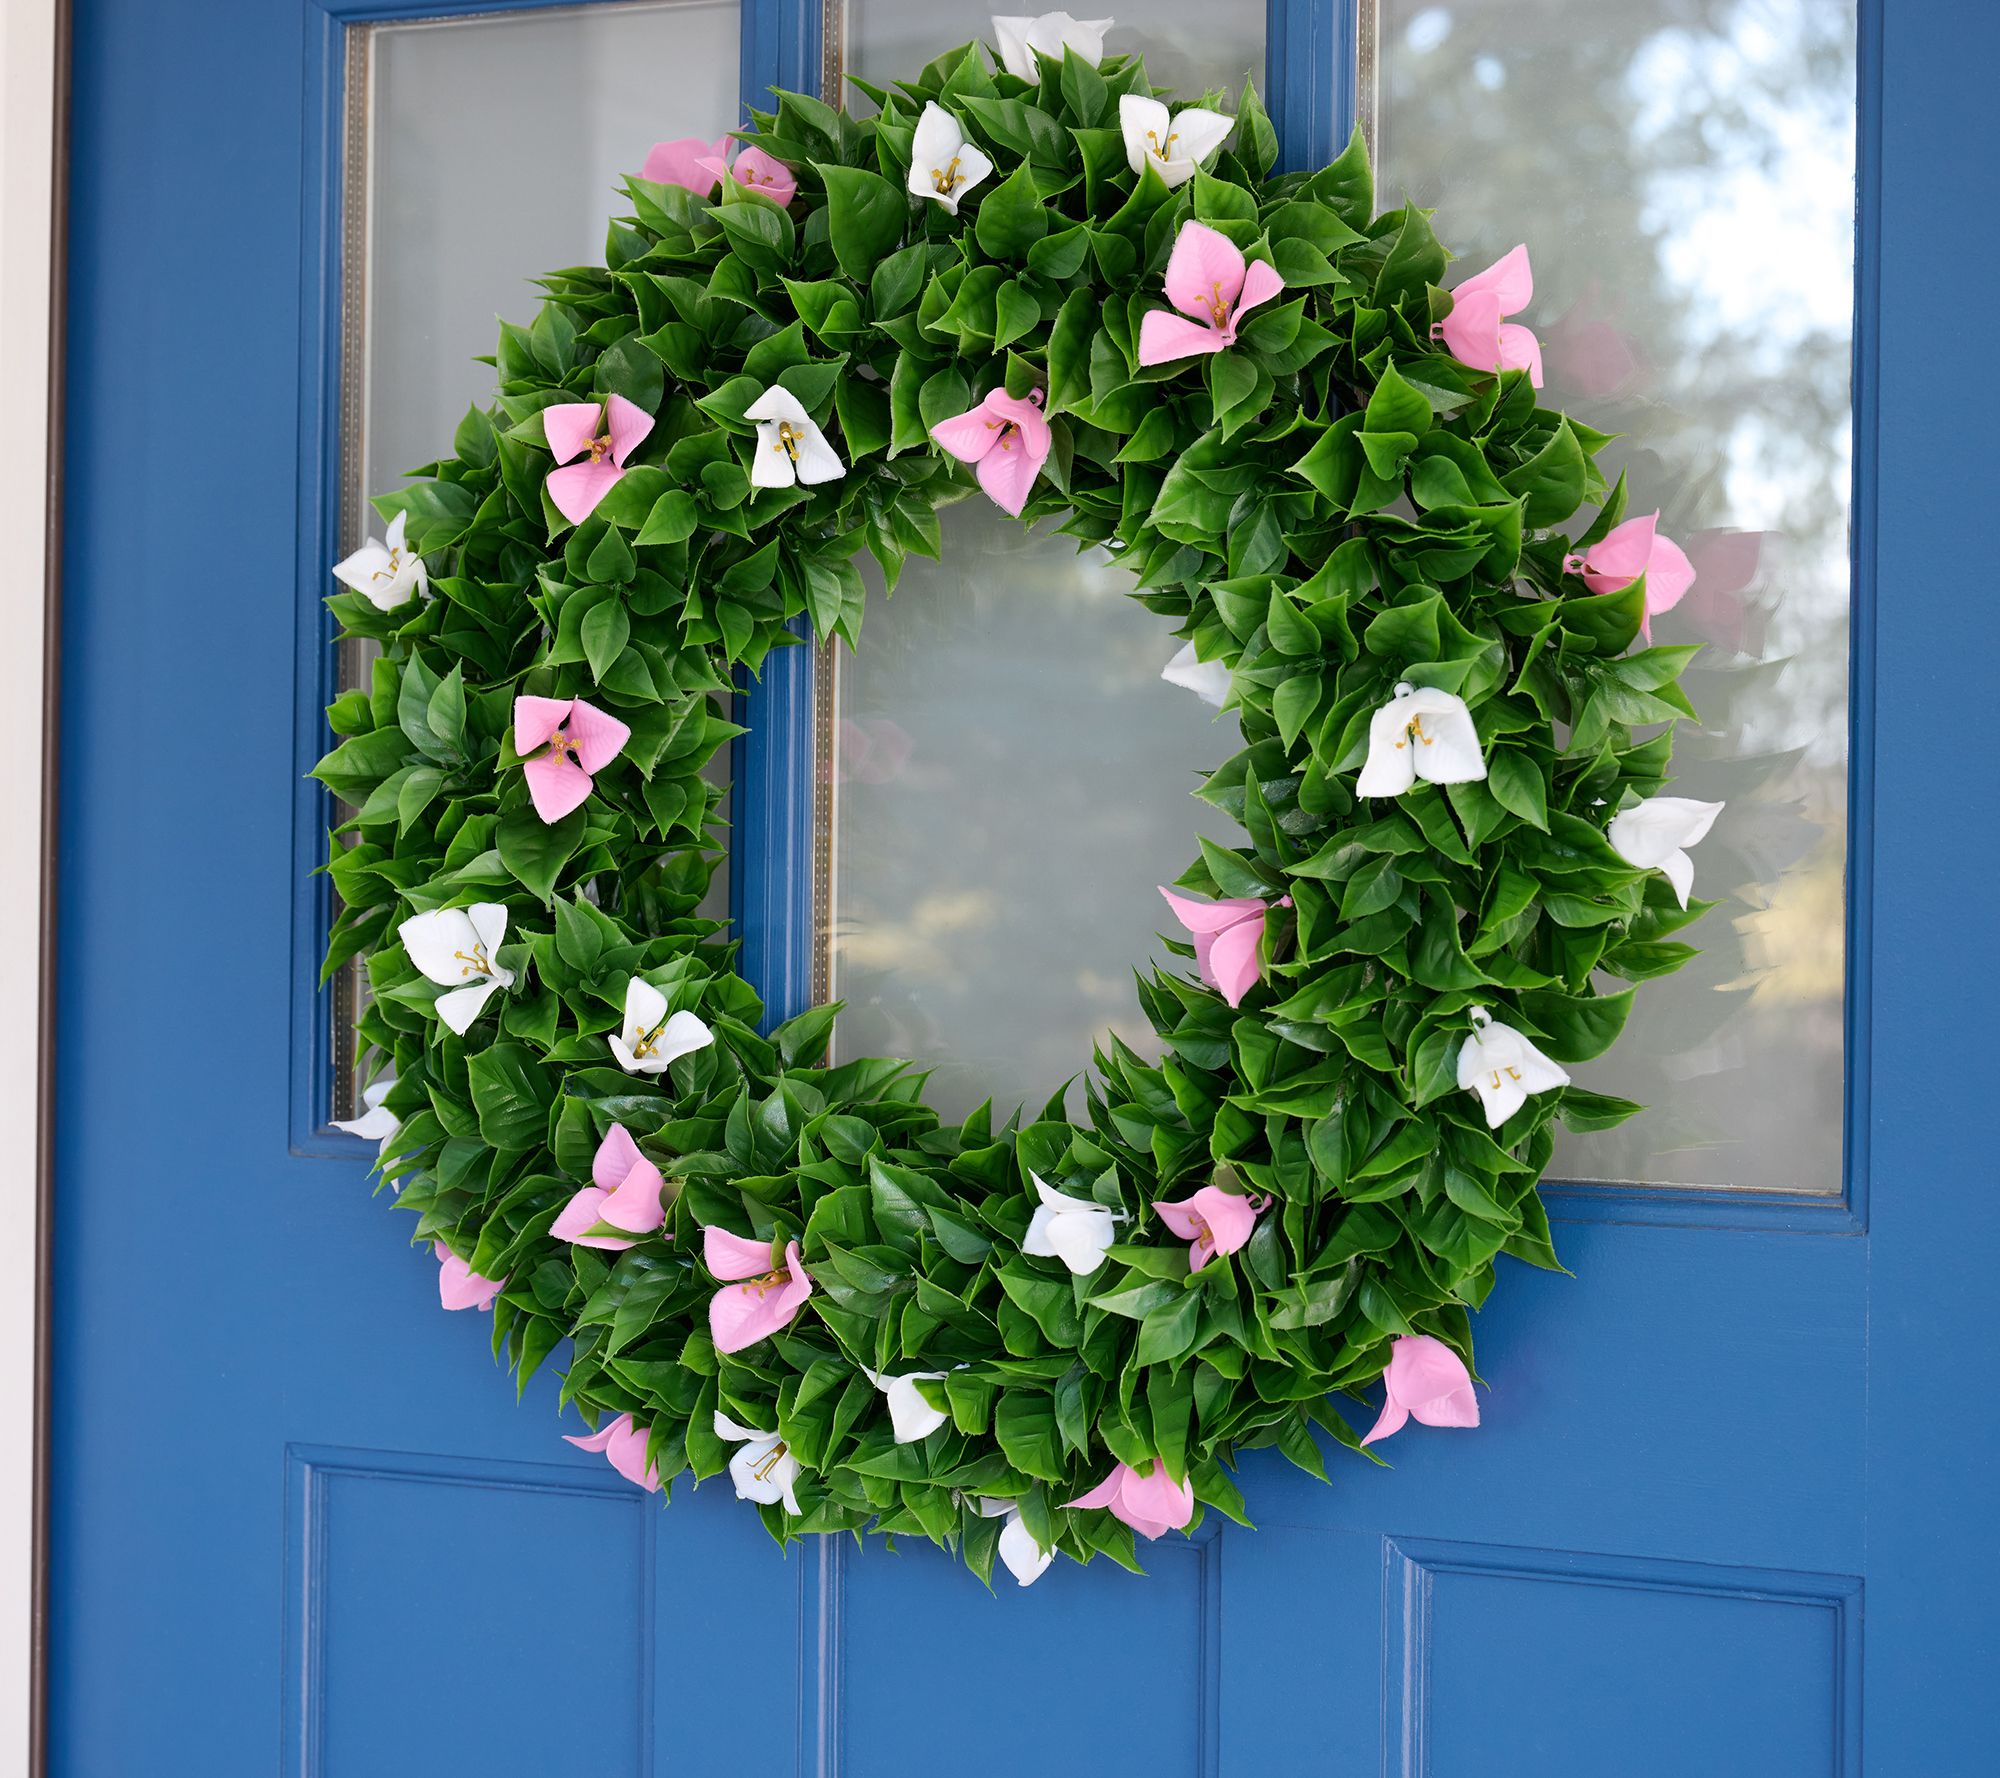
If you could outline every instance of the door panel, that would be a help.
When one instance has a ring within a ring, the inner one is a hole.
[[[1241,1478],[1257,1528],[1149,1550],[1149,1578],[1059,1564],[1034,1589],[988,1595],[938,1552],[817,1544],[780,1555],[723,1487],[680,1493],[664,1513],[559,1443],[551,1377],[513,1403],[477,1316],[438,1311],[433,1261],[402,1246],[356,1151],[321,1134],[333,1076],[298,860],[316,853],[324,812],[300,786],[330,669],[319,615],[339,485],[337,172],[345,21],[422,11],[399,0],[76,0],[67,402],[49,1706],[56,1775],[270,1773],[378,1778],[438,1770],[613,1774],[758,1770],[896,1778],[919,1772],[1590,1778],[1694,1772],[1853,1776],[1865,1748],[1878,1775],[1980,1773],[1994,1575],[1984,1307],[1999,1221],[1986,1123],[1995,979],[1994,613],[1977,490],[1996,479],[1984,359],[1963,318],[2000,271],[2000,251],[1966,224],[2000,207],[1986,84],[2000,54],[2000,18],[1966,0],[1860,13],[1853,701],[1845,1008],[1846,1190],[1805,1198],[1588,1185],[1555,1193],[1570,1279],[1509,1266],[1478,1327],[1486,1423],[1474,1434],[1399,1434],[1384,1468],[1332,1453],[1333,1487],[1259,1454]],[[780,1010],[796,1010],[811,909],[790,866],[812,724],[770,724],[737,783],[752,953]],[[1280,123],[1295,159],[1338,107],[1342,5],[1274,7]],[[819,7],[773,1],[743,19],[749,86],[817,79]],[[1804,1088],[1767,1087],[1772,1116],[1833,1114]],[[683,113],[663,73],[655,135],[681,134]]]

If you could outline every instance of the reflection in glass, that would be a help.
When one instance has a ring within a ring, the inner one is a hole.
[[[469,405],[491,402],[495,373],[477,358],[494,353],[499,318],[529,320],[539,299],[531,280],[552,268],[602,262],[607,221],[625,209],[619,180],[639,168],[654,140],[691,135],[712,139],[738,122],[739,9],[734,0],[697,0],[693,3],[622,5],[373,27],[369,33],[363,466],[366,491],[392,489],[406,470],[435,458]],[[495,129],[494,118],[539,119],[532,127]]]
[[[1263,84],[1266,8],[1261,0],[1218,0],[1212,5],[1193,0],[1160,0],[1141,14],[1122,17],[1106,37],[1106,54],[1142,53],[1152,85],[1170,88],[1189,101],[1210,88],[1227,94],[1232,113],[1246,77]],[[949,0],[941,6],[902,0],[849,0],[845,6],[847,69],[878,84],[909,77],[945,51],[974,40],[990,43],[992,7],[983,0]],[[1074,16],[1098,16],[1098,9],[1083,6]]]
[[[499,317],[530,321],[540,298],[532,279],[554,268],[602,261],[608,220],[626,208],[618,186],[657,139],[697,133],[711,139],[738,121],[739,8],[734,0],[618,5],[355,27],[348,72],[365,104],[349,147],[346,186],[349,304],[343,354],[344,406],[355,430],[347,440],[343,554],[369,529],[381,534],[365,496],[398,488],[407,472],[444,454],[467,407],[492,403],[496,373],[479,358],[494,353]],[[335,1116],[352,1110],[353,997],[366,989],[357,965],[335,995]],[[366,683],[366,652],[352,647],[340,663],[345,684]],[[717,871],[706,912],[726,910],[726,872]],[[494,118],[541,119],[535,128],[495,129]]]
[[[1724,901],[1692,934],[1705,954],[1682,973],[1642,988],[1624,1042],[1578,1078],[1652,1108],[1617,1131],[1580,1138],[1559,1149],[1554,1171],[1578,1178],[1836,1192],[1841,1176],[1854,126],[1856,22],[1852,0],[1603,0],[1580,16],[1567,0],[1380,0],[1379,187],[1437,209],[1437,232],[1476,270],[1526,235],[1536,271],[1531,323],[1545,344],[1548,401],[1622,437],[1601,461],[1629,469],[1639,512],[1660,505],[1663,531],[1685,544],[1699,576],[1683,605],[1655,623],[1655,641],[1706,645],[1686,683],[1708,726],[1680,730],[1676,793],[1730,804],[1696,855],[1697,892]]]
[[[859,654],[842,654],[834,766],[833,993],[848,1006],[839,1019],[838,1053],[909,1056],[935,1068],[929,1099],[948,1115],[961,1114],[990,1092],[1001,1115],[1025,1102],[1031,1113],[1089,1061],[1093,1042],[1112,1029],[1147,1056],[1158,1047],[1136,1001],[1131,975],[1173,921],[1155,886],[1172,881],[1194,855],[1196,831],[1231,837],[1230,820],[1190,795],[1200,776],[1236,750],[1235,724],[1158,674],[1175,647],[1168,624],[1129,598],[1130,575],[1101,551],[1078,557],[1071,541],[1042,531],[1024,545],[1020,525],[978,499],[952,509],[944,564],[912,562],[892,600],[872,590]]]
[[[944,563],[912,558],[892,600],[872,592],[859,654],[841,656],[834,754],[833,995],[847,1003],[835,1037],[838,1055],[908,1055],[934,1070],[928,1098],[949,1117],[991,1094],[1001,1115],[1024,1102],[1032,1112],[1089,1062],[1093,1043],[1112,1029],[1146,1055],[1158,1050],[1132,990],[1132,970],[1165,955],[1153,935],[1174,922],[1157,892],[1194,858],[1197,831],[1234,839],[1233,823],[1189,794],[1199,778],[1238,749],[1235,724],[1157,676],[1176,647],[1169,624],[1129,598],[1130,576],[1100,551],[1079,557],[1072,539],[1023,529],[977,496],[943,514]],[[1113,29],[1108,51],[1143,51],[1152,80],[1192,94],[1213,86],[1234,95],[1263,62],[1262,0],[1172,1],[1148,14],[1144,30]],[[848,66],[878,82],[914,71],[949,46],[989,34],[989,9],[856,0],[848,7]]]

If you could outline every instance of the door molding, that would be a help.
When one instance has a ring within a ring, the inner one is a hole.
[[[12,343],[20,411],[45,414],[45,423],[0,430],[0,535],[10,539],[12,572],[0,584],[0,611],[10,642],[0,661],[0,686],[18,725],[25,714],[41,739],[40,771],[0,777],[0,824],[13,841],[0,849],[0,903],[12,916],[16,936],[0,950],[0,1340],[13,1359],[0,1369],[0,1765],[40,1774],[47,1764],[43,1659],[47,1613],[45,1512],[49,1357],[46,1249],[50,1232],[55,810],[61,510],[58,366],[62,355],[64,187],[69,8],[66,0],[11,0],[0,14],[0,330]]]

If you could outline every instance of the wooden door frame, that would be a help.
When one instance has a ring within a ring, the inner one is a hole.
[[[47,1570],[42,1462],[48,1409],[47,1264],[52,1016],[60,505],[60,411],[55,399],[62,342],[68,0],[10,0],[0,14],[0,334],[14,342],[24,424],[0,429],[0,536],[9,539],[11,572],[0,579],[0,621],[9,643],[0,653],[0,691],[17,727],[41,736],[41,771],[0,776],[0,899],[13,935],[0,946],[0,1349],[11,1356],[0,1367],[0,1767],[39,1773],[46,1768],[43,1665]]]

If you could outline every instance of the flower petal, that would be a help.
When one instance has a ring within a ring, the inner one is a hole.
[[[547,743],[570,717],[575,703],[574,699],[557,699],[523,694],[515,699],[513,710],[514,745],[517,753],[525,757]]]
[[[731,172],[737,183],[768,198],[781,209],[788,207],[796,194],[797,182],[789,167],[754,144],[745,148],[737,159]]]
[[[631,1240],[591,1234],[592,1230],[607,1219],[602,1215],[602,1208],[610,1194],[595,1186],[581,1188],[573,1195],[550,1227],[551,1237],[574,1244],[621,1252],[635,1244]]]
[[[1484,270],[1454,287],[1451,293],[1455,298],[1469,292],[1489,294],[1495,299],[1500,314],[1511,315],[1525,309],[1533,299],[1533,277],[1527,248],[1521,243]]]
[[[1231,320],[1232,329],[1252,309],[1272,299],[1285,288],[1283,279],[1274,266],[1262,260],[1247,262],[1240,296],[1235,304]]]
[[[591,775],[601,770],[620,752],[630,738],[631,730],[626,723],[579,698],[574,700],[568,724],[568,734],[582,769]]]
[[[1231,686],[1231,670],[1227,663],[1219,661],[1203,662],[1197,658],[1194,643],[1190,640],[1182,646],[1161,671],[1161,679],[1194,692],[1203,701],[1218,709],[1224,704]]]
[[[1030,455],[1020,434],[1017,430],[1001,441],[999,447],[988,454],[977,464],[976,477],[982,488],[997,505],[1011,516],[1018,517],[1026,504],[1041,467]]]
[[[1073,1509],[1108,1509],[1119,1496],[1126,1477],[1132,1472],[1122,1461],[1117,1463],[1105,1479],[1085,1494],[1063,1503],[1065,1507]]]
[[[760,1276],[774,1270],[771,1243],[739,1235],[713,1225],[704,1227],[704,1263],[713,1276],[722,1280],[741,1280]]]
[[[610,456],[614,464],[623,467],[630,455],[650,433],[655,423],[653,416],[621,394],[611,393],[605,400],[606,421],[611,444]]]
[[[998,1540],[998,1555],[1021,1587],[1030,1586],[1053,1562],[1055,1552],[1041,1550],[1017,1511],[1009,1515]]]
[[[940,421],[930,429],[930,436],[947,453],[962,462],[970,464],[979,462],[992,450],[999,437],[1000,425],[989,415],[987,405],[983,402],[972,409]]]
[[[1166,297],[1185,315],[1212,320],[1218,303],[1226,310],[1234,306],[1244,286],[1246,267],[1242,252],[1225,236],[1201,222],[1191,220],[1180,226],[1165,273]]]
[[[1246,917],[1215,936],[1208,958],[1208,969],[1219,992],[1232,1008],[1239,1006],[1246,993],[1258,981],[1260,974],[1259,948],[1265,924],[1260,912],[1257,917]]]
[[[562,755],[544,754],[527,760],[523,767],[531,802],[537,815],[544,823],[553,824],[574,811],[590,796],[593,779],[572,759]]]
[[[583,454],[598,435],[603,416],[602,404],[596,400],[555,404],[541,410],[545,438],[557,463],[562,464]]]
[[[1200,107],[1189,107],[1173,114],[1170,127],[1177,139],[1174,145],[1175,157],[1199,164],[1221,147],[1235,125],[1235,118]]]
[[[1537,336],[1527,327],[1512,323],[1503,323],[1498,329],[1499,367],[1504,370],[1527,370],[1532,387],[1539,389],[1544,385],[1542,350]]]
[[[1208,900],[1186,895],[1162,886],[1160,891],[1184,926],[1192,933],[1220,933],[1253,914],[1262,915],[1267,904],[1256,898],[1239,897]]]
[[[691,136],[655,144],[644,163],[642,177],[652,183],[677,185],[703,196],[713,194],[717,177],[700,164],[705,159],[720,159],[726,154],[727,136],[712,143]]]
[[[1160,159],[1169,158],[1168,141],[1173,132],[1170,110],[1162,101],[1143,95],[1128,93],[1121,96],[1119,102],[1119,121],[1130,170],[1136,174],[1143,172],[1149,153]]]
[[[1212,326],[1179,317],[1162,310],[1149,310],[1142,316],[1139,359],[1142,368],[1180,361],[1193,356],[1221,352],[1231,343],[1222,331]]]
[[[607,459],[574,463],[551,471],[546,481],[547,492],[558,510],[572,524],[580,524],[625,473],[620,466]]]
[[[487,1001],[502,985],[498,980],[487,978],[439,996],[433,1007],[441,1021],[456,1034],[463,1035],[482,1010]]]
[[[1451,355],[1460,362],[1482,372],[1495,373],[1502,367],[1501,320],[1497,299],[1489,292],[1472,291],[1453,294],[1453,307],[1438,326],[1438,332]]]
[[[1658,511],[1622,522],[1589,549],[1583,560],[1582,576],[1595,593],[1616,592],[1626,587],[1648,569],[1659,516]]]

